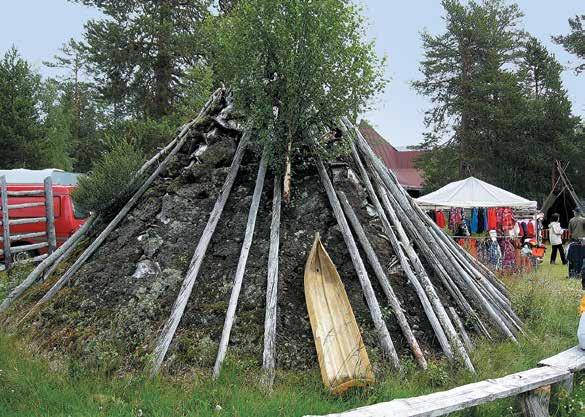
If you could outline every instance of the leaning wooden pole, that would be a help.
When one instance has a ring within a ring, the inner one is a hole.
[[[158,176],[163,169],[165,169],[168,164],[174,156],[183,146],[187,139],[186,131],[174,148],[165,158],[161,163],[145,181],[142,185],[100,234],[88,247],[80,256],[76,261],[54,285],[21,320],[24,320],[33,315],[47,302],[53,298],[60,290],[64,286],[70,281],[73,276],[101,245],[126,216]]]
[[[411,265],[410,259],[414,256],[412,252],[406,253],[405,248],[407,247],[400,242],[387,217],[384,209],[375,191],[368,173],[353,143],[352,144],[352,154],[359,171],[360,175],[368,193],[377,210],[385,232],[396,255],[409,281],[412,285],[419,299],[431,326],[444,353],[450,359],[454,358],[452,349],[442,326],[439,321],[431,303],[412,266],[416,261],[414,259]]]
[[[352,226],[354,231],[383,290],[393,311],[404,336],[408,343],[415,359],[421,368],[426,369],[427,363],[423,353],[409,324],[403,311],[399,301],[390,284],[390,281],[383,268],[364,230],[347,197],[343,191],[338,191],[337,194],[341,203],[346,216]]]
[[[360,150],[368,159],[381,179],[384,185],[389,192],[397,201],[396,209],[404,211],[404,219],[407,223],[412,222],[412,232],[421,236],[422,238],[418,240],[422,247],[428,245],[432,252],[428,254],[427,260],[440,259],[442,263],[441,264],[453,278],[462,278],[463,284],[467,284],[462,289],[467,290],[469,295],[473,295],[505,336],[516,342],[516,338],[506,323],[505,320],[483,296],[472,282],[467,274],[456,266],[451,263],[452,260],[450,255],[445,256],[445,251],[429,232],[423,221],[413,208],[403,190],[397,185],[396,178],[392,176],[388,170],[376,156],[363,137],[350,123],[349,125],[357,134],[357,143]]]
[[[95,217],[91,216],[65,243],[40,263],[3,301],[0,305],[0,314],[7,310],[14,301],[19,297],[35,282],[41,277],[45,270],[54,264],[58,264],[59,258],[65,253],[72,248],[75,248],[81,239],[91,228],[95,221]]]
[[[380,307],[370,281],[364,264],[346,219],[341,206],[322,161],[320,159],[316,161],[317,169],[333,210],[347,247],[367,302],[381,346],[384,352],[390,359],[393,366],[398,369],[400,368],[400,362],[389,333],[386,324],[383,319]]]
[[[208,247],[224,208],[234,183],[249,140],[250,134],[249,130],[244,133],[232,162],[230,170],[227,176],[220,193],[196,248],[188,270],[177,298],[171,310],[171,314],[164,327],[159,338],[155,349],[151,372],[151,376],[155,376],[159,371],[179,323],[181,319],[190,296]]]
[[[270,245],[268,261],[266,304],[264,338],[263,361],[264,376],[263,381],[264,385],[271,389],[275,376],[276,348],[277,303],[278,285],[279,261],[280,224],[281,210],[281,201],[282,197],[281,188],[281,178],[277,174],[274,179],[274,186],[272,208],[272,216],[270,236]]]
[[[219,377],[222,365],[226,355],[231,332],[236,314],[236,310],[243,281],[245,271],[250,249],[252,244],[257,216],[263,190],[266,171],[266,153],[264,152],[260,162],[251,204],[248,216],[247,225],[238,263],[234,278],[233,286],[224,323],[222,334],[216,359],[213,371],[213,378]]]

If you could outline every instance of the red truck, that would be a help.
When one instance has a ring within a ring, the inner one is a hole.
[[[50,171],[49,175],[53,178],[53,200],[55,227],[57,246],[62,245],[85,221],[87,214],[76,210],[71,194],[76,186],[76,175],[54,170],[31,171],[27,170],[12,170],[8,171],[0,171],[0,176],[5,175],[7,180],[7,191],[40,191],[44,190],[43,181],[47,176],[46,172]],[[10,219],[41,217],[45,217],[45,207],[42,205],[34,207],[10,209],[9,214]],[[46,231],[46,223],[15,224],[10,226],[10,235],[13,236]],[[38,196],[8,196],[8,206],[28,203],[45,202],[44,195]],[[11,247],[33,244],[46,241],[46,236],[18,239],[11,243]],[[15,261],[37,256],[47,252],[47,248],[42,248],[31,252],[19,252],[12,254]],[[2,226],[0,226],[0,237],[2,234]]]

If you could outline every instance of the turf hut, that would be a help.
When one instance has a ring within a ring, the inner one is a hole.
[[[211,369],[218,375],[225,359],[252,358],[265,370],[268,384],[272,382],[275,368],[316,368],[316,352],[305,302],[303,279],[305,263],[317,232],[340,274],[375,370],[386,365],[398,369],[405,359],[414,359],[423,370],[431,356],[441,355],[473,372],[469,351],[474,348],[471,336],[515,340],[523,325],[513,311],[504,286],[496,277],[439,230],[398,183],[349,120],[339,120],[332,129],[315,128],[313,140],[291,154],[292,178],[289,203],[280,198],[288,185],[288,169],[282,176],[271,171],[252,131],[236,118],[230,94],[218,89],[196,119],[182,127],[177,137],[145,164],[133,181],[135,193],[115,217],[94,219],[34,271],[0,306],[2,323],[21,332],[47,351],[63,352],[91,361],[106,361],[119,368],[179,371],[190,368]],[[334,146],[340,139],[348,141],[350,152],[336,161],[323,161],[312,150]]]

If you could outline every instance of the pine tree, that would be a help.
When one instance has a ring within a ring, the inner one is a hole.
[[[580,60],[585,60],[585,14],[581,15],[578,15],[573,18],[569,18],[569,24],[571,31],[568,35],[561,35],[552,38],[556,43],[561,45],[570,53],[575,54]],[[575,66],[575,70],[578,74],[585,71],[585,61]]]
[[[40,82],[40,76],[32,71],[28,63],[21,58],[16,48],[12,46],[0,61],[0,150],[0,166],[5,169],[25,167],[30,167],[35,161],[36,146],[40,135],[39,115],[37,107]]]
[[[71,0],[98,8],[107,18],[87,21],[84,41],[74,46],[81,52],[89,72],[94,79],[101,98],[109,105],[114,116],[120,119],[129,116],[159,120],[174,113],[177,102],[181,99],[183,77],[188,69],[202,61],[203,42],[199,25],[209,13],[210,0]]]
[[[507,66],[514,62],[518,54],[523,32],[517,27],[522,14],[516,5],[508,5],[499,0],[471,1],[464,5],[459,0],[444,0],[446,31],[438,36],[423,31],[422,37],[425,56],[420,66],[424,79],[413,83],[415,90],[431,99],[434,107],[427,112],[425,121],[429,130],[426,144],[431,148],[446,140],[443,151],[436,155],[456,159],[456,172],[446,172],[443,180],[434,181],[437,185],[449,179],[474,174],[478,175],[482,170],[482,166],[493,161],[486,159],[485,151],[490,150],[498,139],[498,120],[493,119],[509,116],[504,110],[518,102],[518,90],[513,76]]]

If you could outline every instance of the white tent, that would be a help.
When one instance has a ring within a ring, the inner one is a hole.
[[[537,205],[536,201],[531,201],[473,177],[451,183],[431,193],[416,199],[417,203],[423,208],[444,208],[457,207],[462,208],[485,207],[509,207],[519,209],[536,209]]]
[[[0,177],[5,176],[8,184],[42,184],[46,177],[52,177],[54,185],[77,185],[77,179],[79,174],[67,172],[54,168],[39,170],[20,169],[4,170],[0,170]]]

